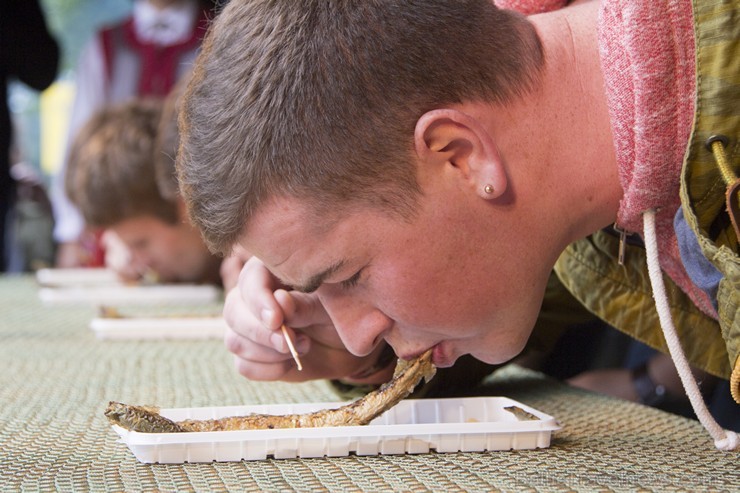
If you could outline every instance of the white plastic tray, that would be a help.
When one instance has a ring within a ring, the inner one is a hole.
[[[45,287],[39,289],[39,296],[42,302],[47,305],[66,304],[122,305],[129,304],[153,304],[207,302],[212,302],[219,298],[221,290],[215,286],[207,285],[173,284],[171,285],[139,285],[135,286],[121,285],[108,285],[81,287]]]
[[[138,460],[144,463],[174,463],[253,460],[262,460],[269,457],[280,458],[340,457],[349,455],[408,454],[428,453],[431,449],[440,452],[477,452],[499,450],[549,448],[552,432],[561,428],[555,418],[508,398],[502,397],[474,397],[466,398],[404,400],[366,426],[326,427],[287,429],[175,433],[142,433],[129,431],[115,425],[113,427]],[[187,419],[209,419],[253,413],[282,414],[301,413],[336,407],[346,403],[323,403],[167,409],[161,409],[161,414],[176,421]],[[503,408],[514,405],[533,414],[540,420],[521,421]]]
[[[197,317],[133,317],[113,318],[101,317],[92,319],[90,327],[99,339],[119,340],[130,339],[199,339],[222,338],[226,329],[226,324],[223,317],[215,317],[199,316]]]
[[[45,286],[78,286],[101,285],[122,285],[123,283],[114,271],[106,268],[45,268],[39,269],[36,273],[36,279],[39,284]]]

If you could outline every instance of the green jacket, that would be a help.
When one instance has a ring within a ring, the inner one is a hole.
[[[686,221],[697,236],[702,252],[723,275],[717,294],[719,321],[704,315],[668,277],[664,276],[674,323],[689,362],[696,367],[730,381],[733,398],[740,403],[740,258],[738,254],[738,234],[731,221],[726,200],[727,181],[733,181],[740,159],[740,1],[695,0],[693,5],[696,41],[696,99],[694,125],[686,150],[681,177],[681,202]],[[619,238],[603,231],[570,245],[558,261],[555,270],[565,286],[591,311],[618,329],[663,352],[667,350],[653,300],[646,264],[645,251],[640,245],[627,245],[624,266],[617,263]],[[723,151],[728,167],[723,177],[716,155]],[[707,143],[712,135],[722,136],[713,149]],[[739,196],[733,192],[730,196],[734,208],[738,208]]]

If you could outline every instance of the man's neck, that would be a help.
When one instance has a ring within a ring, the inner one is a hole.
[[[497,140],[510,165],[514,178],[519,175],[517,186],[524,203],[537,204],[536,220],[551,223],[554,235],[565,245],[613,222],[622,196],[618,175],[598,49],[597,28],[598,2],[592,1],[551,13],[530,17],[542,40],[545,52],[545,64],[541,83],[535,91],[507,109],[504,120],[498,119],[496,131],[502,138]]]

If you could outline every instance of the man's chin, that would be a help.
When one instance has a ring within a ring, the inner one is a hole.
[[[506,351],[494,353],[488,352],[479,352],[475,351],[470,353],[471,356],[480,361],[487,364],[492,365],[502,365],[507,363],[520,354],[521,351]]]

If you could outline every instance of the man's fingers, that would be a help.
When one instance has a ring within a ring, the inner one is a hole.
[[[275,330],[266,328],[262,320],[258,320],[246,304],[242,301],[240,292],[233,290],[227,294],[223,311],[224,318],[229,328],[227,332],[228,337],[225,341],[229,346],[230,350],[236,354],[241,354],[231,349],[237,347],[239,341],[232,341],[229,333],[233,331],[234,335],[244,338],[252,343],[285,353],[287,350],[284,341],[278,341],[278,347],[276,347],[275,342],[271,335],[276,334]],[[271,316],[276,318],[271,324],[279,327],[280,323],[277,317],[281,317],[278,306]],[[278,305],[273,301],[276,307]]]
[[[259,320],[267,329],[274,330],[278,328],[282,322],[282,309],[275,299],[273,292],[279,286],[278,282],[257,257],[252,257],[246,263],[239,276],[238,289],[243,304],[253,313],[257,316]]]

